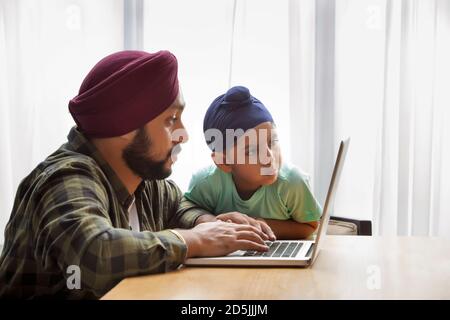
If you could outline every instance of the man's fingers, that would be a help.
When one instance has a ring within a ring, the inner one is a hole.
[[[217,219],[221,220],[226,222],[226,221],[230,220],[234,222],[234,223],[243,224],[249,224],[247,220],[243,215],[239,214],[222,214],[217,216]]]
[[[262,239],[266,240],[270,238],[261,230],[251,225],[235,224],[234,227],[236,231],[251,231],[259,235]]]
[[[256,218],[248,217],[250,216],[245,216],[248,222],[246,223],[253,226],[264,233],[267,237],[267,239],[275,240],[275,236],[272,231],[270,227],[266,224],[264,220]]]
[[[233,251],[240,250],[253,250],[265,252],[269,249],[267,245],[262,245],[258,243],[248,240],[238,240],[234,243],[236,243],[236,249]]]
[[[237,234],[237,239],[242,240],[244,239],[259,243],[263,245],[265,244],[264,240],[257,234],[251,231],[239,231]]]
[[[253,218],[243,214],[236,212],[226,213],[218,215],[216,218],[222,221],[228,222],[231,220],[233,223],[241,225],[247,225],[251,226],[255,228],[259,231],[258,234],[265,240],[270,240],[272,241],[276,240],[276,236],[271,229],[263,219]]]
[[[242,214],[237,214],[233,216],[234,221],[240,224],[249,225],[251,225],[250,221],[248,217]]]
[[[276,236],[275,235],[267,223],[263,221],[259,220],[259,222],[261,226],[263,232],[268,235],[268,236],[271,241],[275,241],[276,240]]]
[[[250,218],[249,218],[249,224],[264,232],[264,229],[263,231],[260,224],[256,219]]]

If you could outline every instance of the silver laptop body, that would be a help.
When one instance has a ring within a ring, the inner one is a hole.
[[[291,266],[302,267],[311,266],[315,261],[318,255],[322,241],[320,240],[325,237],[330,216],[329,211],[333,204],[337,187],[342,170],[350,139],[341,142],[334,167],[330,183],[317,234],[314,240],[278,240],[274,242],[268,242],[269,248],[269,252],[244,251],[240,250],[221,257],[210,257],[190,258],[185,261],[185,265],[192,266],[256,266],[260,267],[281,266]]]

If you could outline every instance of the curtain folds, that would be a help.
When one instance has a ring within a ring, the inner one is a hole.
[[[284,0],[280,1],[262,0],[216,1],[144,0],[141,29],[143,50],[169,49],[178,56],[180,82],[187,105],[183,118],[190,135],[190,142],[184,146],[171,178],[186,190],[192,172],[211,163],[209,151],[203,140],[202,124],[204,112],[214,98],[228,89],[229,85],[245,85],[271,110],[278,127],[284,160],[294,163],[311,176],[314,190],[323,204],[339,140],[350,135],[352,140],[333,212],[337,216],[373,220],[374,234],[389,235],[450,236],[450,89],[450,0]],[[101,57],[124,48],[124,1],[0,0],[0,244],[9,215],[17,185],[33,167],[62,143],[73,122],[67,110],[67,101],[75,95],[84,76]]]

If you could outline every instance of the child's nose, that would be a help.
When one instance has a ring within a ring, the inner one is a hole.
[[[267,154],[270,159],[271,163],[274,159],[274,153],[271,148],[267,148]]]
[[[267,148],[266,155],[266,159],[262,159],[261,163],[266,166],[272,166],[272,165],[274,161],[274,154],[271,148]]]

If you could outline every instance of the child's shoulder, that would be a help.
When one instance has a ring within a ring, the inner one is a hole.
[[[278,185],[282,188],[288,188],[309,185],[310,177],[308,174],[297,167],[289,163],[283,163],[280,169],[278,179]]]
[[[205,167],[204,167],[199,170],[193,174],[191,180],[190,185],[191,187],[195,185],[207,183],[215,183],[219,182],[221,178],[219,170],[216,165],[210,165]]]

